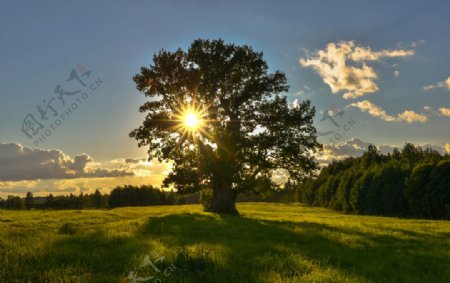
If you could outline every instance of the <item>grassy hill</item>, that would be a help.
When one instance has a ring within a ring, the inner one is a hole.
[[[256,203],[242,203],[237,206],[243,217],[219,216],[202,212],[199,205],[143,207],[107,210],[55,211],[0,211],[0,282],[133,282],[127,276],[148,280],[143,282],[450,282],[450,221],[409,220],[392,218],[345,215],[324,209],[299,205]]]

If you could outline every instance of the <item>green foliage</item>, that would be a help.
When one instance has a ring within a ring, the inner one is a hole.
[[[17,196],[8,196],[4,204],[5,209],[25,209],[25,200]]]
[[[418,165],[414,168],[411,175],[407,181],[408,185],[405,191],[410,204],[411,210],[414,216],[419,217],[421,216],[430,217],[428,209],[429,205],[429,193],[430,189],[429,185],[430,177],[432,171],[434,167],[434,164],[427,163]]]
[[[350,196],[352,187],[355,179],[357,179],[361,176],[358,174],[353,174],[355,173],[351,170],[345,170],[341,177],[339,184],[338,189],[335,195],[337,199],[335,204],[332,208],[336,209],[337,210],[341,210],[347,213],[351,212],[352,211],[352,207],[350,201]]]
[[[374,180],[374,175],[375,175],[373,171],[366,171],[360,178],[356,180],[350,192],[350,204],[354,212],[358,214],[365,214],[369,212],[373,209],[370,203],[371,197],[375,195],[372,189],[372,184]]]
[[[415,167],[411,175],[408,179],[408,184],[406,192],[412,212],[416,217],[431,218],[439,219],[440,218],[450,219],[450,160],[443,160],[437,163],[429,163],[421,164]]]
[[[443,218],[450,219],[450,160],[442,160],[434,167],[430,177],[430,183],[429,187],[431,188],[430,196],[430,200],[431,206],[430,213],[432,218]]]
[[[331,203],[332,199],[335,194],[338,187],[339,183],[340,174],[339,174],[335,176],[331,176],[319,187],[317,197],[317,204],[321,206],[332,206]],[[333,204],[334,206],[334,201]]]
[[[383,155],[373,146],[369,146],[368,151],[358,158],[349,158],[339,161],[334,161],[322,169],[318,177],[310,179],[300,184],[298,188],[299,201],[312,205],[328,207],[348,213],[395,216],[429,218],[438,219],[443,218],[450,219],[450,183],[449,179],[450,169],[448,156],[442,156],[437,152],[430,149],[423,149],[407,143],[401,151],[394,150],[392,154]]]
[[[114,208],[116,207],[133,206],[162,205],[175,204],[176,200],[174,198],[172,193],[163,191],[154,187],[150,186],[143,185],[139,187],[134,186],[130,185],[115,187],[111,192],[109,198],[109,207]]]

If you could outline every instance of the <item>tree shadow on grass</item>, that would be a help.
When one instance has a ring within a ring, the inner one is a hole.
[[[67,236],[50,244],[40,255],[26,260],[26,264],[34,269],[27,274],[22,274],[21,277],[26,278],[32,282],[118,282],[126,278],[128,272],[132,270],[130,263],[131,258],[142,253],[145,248],[145,244],[140,239],[120,236],[109,236],[104,232],[100,230],[86,234],[78,234]]]
[[[203,265],[203,269],[195,270],[178,262],[180,279],[201,277],[206,282],[260,282],[264,275],[274,273],[285,281],[293,281],[298,277],[306,278],[313,272],[310,261],[320,270],[332,269],[341,274],[346,274],[357,281],[362,280],[381,282],[450,282],[450,262],[448,256],[448,249],[440,250],[430,241],[445,240],[440,238],[431,239],[425,235],[416,234],[414,238],[400,238],[393,236],[372,233],[350,228],[333,226],[311,222],[269,221],[230,216],[215,217],[202,214],[183,214],[150,219],[142,228],[140,234],[158,236],[167,247],[184,247],[194,245],[205,245],[213,250],[217,248],[225,258],[224,262],[212,260],[209,265]],[[209,259],[216,258],[213,251]]]
[[[449,282],[450,263],[448,257],[448,250],[437,250],[425,235],[416,234],[414,238],[403,239],[387,235],[379,235],[343,226],[333,226],[312,222],[269,221],[230,216],[220,216],[195,213],[191,214],[179,214],[149,219],[131,236],[110,236],[100,230],[94,233],[66,236],[56,242],[50,243],[42,255],[27,260],[24,264],[30,265],[35,269],[24,271],[30,273],[20,275],[34,282],[126,282],[126,277],[136,263],[136,257],[150,250],[149,239],[158,239],[164,249],[162,254],[166,258],[157,265],[162,270],[173,264],[176,268],[169,276],[159,276],[165,282],[291,282],[316,281],[427,282]]]

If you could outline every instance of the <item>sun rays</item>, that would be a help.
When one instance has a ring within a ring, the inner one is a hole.
[[[207,117],[207,107],[205,107],[191,102],[186,104],[182,104],[179,108],[174,110],[175,114],[174,113],[173,117],[176,122],[175,125],[172,129],[180,134],[180,143],[187,139],[191,139],[196,143],[203,137],[207,137],[206,127],[208,122]]]

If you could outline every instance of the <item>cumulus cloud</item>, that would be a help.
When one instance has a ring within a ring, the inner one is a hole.
[[[439,114],[443,116],[450,116],[450,108],[439,108]]]
[[[378,61],[382,58],[389,58],[410,56],[414,54],[414,50],[386,50],[374,51],[369,47],[364,47],[358,46],[352,41],[343,41],[336,43],[329,43],[324,50],[319,50],[309,57],[300,59],[300,64],[305,67],[311,67],[321,76],[323,80],[330,88],[333,93],[344,92],[343,97],[346,99],[357,98],[379,90],[378,86],[375,82],[377,75],[373,67],[367,65],[370,62]]]
[[[348,107],[354,107],[358,108],[364,112],[368,112],[371,116],[378,117],[386,121],[394,121],[397,119],[396,118],[392,116],[387,114],[382,108],[374,104],[367,100],[364,100],[359,102],[353,103],[347,106]]]
[[[88,164],[94,160],[89,155],[85,154],[78,155],[73,158],[61,151],[56,149],[46,150],[48,149],[34,149],[23,146],[17,143],[0,143],[0,181],[34,180],[39,179],[62,179],[73,178],[108,177],[129,176],[134,174],[123,170],[109,170],[101,168],[94,170],[88,170]]]
[[[397,119],[400,120],[405,121],[408,123],[418,122],[423,123],[427,121],[429,119],[424,114],[420,114],[413,111],[407,110],[402,113],[398,114]]]
[[[172,163],[160,162],[156,159],[149,161],[145,158],[135,159],[125,159],[120,158],[98,163],[94,162],[88,165],[88,169],[97,170],[101,169],[105,169],[111,171],[120,171],[133,172],[134,176],[139,177],[149,177],[155,175],[166,175],[170,172],[172,167]]]
[[[450,90],[450,77],[449,77],[445,80],[434,84],[428,85],[423,87],[424,90],[427,91],[439,88],[443,88],[448,89]]]
[[[426,112],[426,116],[429,117],[438,117],[442,116],[446,117],[450,117],[450,108],[440,107],[442,108],[434,108],[430,106],[424,106],[424,111]]]
[[[391,122],[398,121],[404,121],[408,123],[419,122],[423,123],[427,121],[428,117],[424,114],[420,114],[410,110],[407,110],[401,113],[394,116],[388,114],[380,107],[367,100],[362,100],[364,101],[357,102],[347,105],[347,107],[354,107],[360,109],[361,111],[369,113],[372,116],[377,117],[385,121]]]
[[[150,161],[145,158],[119,158],[107,161],[97,162],[87,154],[83,154],[71,157],[59,150],[33,149],[14,143],[0,143],[0,198],[9,195],[24,195],[29,191],[36,195],[43,196],[50,194],[58,195],[72,193],[77,194],[82,193],[91,193],[98,189],[103,193],[107,193],[114,187],[127,184],[136,185],[150,184],[156,186],[160,186],[163,180],[172,170],[172,163],[159,162],[155,159]]]

